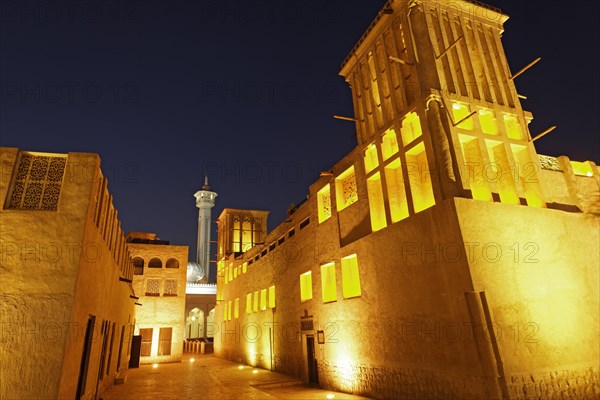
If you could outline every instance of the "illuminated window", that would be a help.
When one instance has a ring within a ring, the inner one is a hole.
[[[235,298],[234,303],[234,318],[239,318],[239,298]]]
[[[367,185],[372,229],[374,232],[384,228],[387,226],[381,179],[380,173],[378,172],[367,179]]]
[[[402,121],[401,132],[402,140],[405,147],[416,139],[422,136],[422,130],[419,117],[416,112],[411,112],[406,115]]]
[[[251,292],[247,294],[246,303],[246,313],[248,314],[252,313],[252,292]]]
[[[343,297],[348,298],[357,297],[361,295],[361,290],[357,256],[358,255],[355,254],[342,258],[341,262],[342,266],[342,279]]]
[[[247,262],[244,262],[242,265],[242,273],[246,273],[247,271]]]
[[[479,109],[479,119],[481,127],[483,133],[493,135],[498,135],[498,125],[493,111],[485,109]]]
[[[397,140],[397,136],[394,129],[388,129],[384,134],[382,138],[382,143],[381,147],[383,160],[387,160],[388,159],[399,151],[398,141]]]
[[[336,277],[335,274],[335,264],[336,263],[332,262],[321,266],[322,293],[322,298],[324,303],[329,302],[336,301],[337,299]]]
[[[492,195],[485,176],[485,170],[487,166],[484,163],[481,151],[479,138],[473,136],[458,134],[460,142],[465,164],[462,169],[464,175],[467,177],[473,199],[487,201],[492,201]]]
[[[367,173],[378,167],[379,163],[378,158],[376,145],[374,144],[370,144],[367,148],[365,152],[364,158],[365,168]]]
[[[275,308],[275,286],[271,286],[269,287],[268,298],[268,304],[269,308]]]
[[[310,271],[300,275],[300,293],[301,301],[306,301],[312,299],[312,272]]]
[[[354,167],[352,166],[345,171],[337,177],[335,181],[337,206],[338,211],[340,211],[352,204],[356,202],[358,198],[356,180],[355,176]]]
[[[231,320],[232,318],[232,301],[230,300],[227,305],[227,320]]]
[[[328,184],[320,190],[319,190],[317,194],[318,212],[318,219],[320,223],[326,220],[331,217],[332,213],[331,206],[330,185]]]
[[[456,123],[464,119],[465,120],[455,127],[467,130],[473,130],[474,126],[473,117],[465,119],[467,117],[471,114],[468,106],[464,104],[460,103],[452,103],[452,111],[454,123]]]
[[[522,128],[517,116],[510,114],[504,114],[504,121],[506,132],[508,137],[512,139],[523,140],[524,137]]]
[[[499,196],[502,203],[513,204],[520,204],[520,202],[512,172],[504,143],[499,141],[486,140],[486,145],[490,161],[490,165],[485,167],[485,178],[490,182],[495,182]]]
[[[262,289],[260,292],[260,310],[266,310],[267,306],[267,289]]]
[[[252,248],[255,242],[253,239],[253,233],[252,220],[245,216],[242,220],[241,241],[242,249],[240,250],[244,252]]]
[[[575,175],[582,176],[592,177],[593,175],[593,170],[591,164],[588,162],[586,162],[570,161],[571,166]]]
[[[414,206],[415,212],[419,212],[433,206],[435,203],[428,163],[424,143],[420,142],[406,153],[407,167],[409,180]]]
[[[408,205],[404,185],[404,181],[400,159],[398,158],[388,164],[385,168],[385,173],[387,189],[392,222],[393,223],[397,222],[409,216]]]
[[[544,202],[538,177],[537,175],[539,167],[539,165],[533,162],[527,146],[511,144],[511,147],[516,165],[514,169],[518,169],[519,179],[524,190],[527,203],[529,206],[538,207],[545,207],[545,202]]]
[[[230,281],[234,280],[233,279],[233,265],[231,262],[228,267],[229,282]]]
[[[237,278],[238,274],[238,268],[236,267],[237,268],[233,268],[233,277],[234,279]]]
[[[224,306],[223,309],[224,313],[223,315],[224,321],[227,321],[228,319],[228,310],[227,303],[224,303],[223,306]]]
[[[259,292],[257,291],[255,291],[253,297],[253,310],[254,312],[258,312],[259,308]]]

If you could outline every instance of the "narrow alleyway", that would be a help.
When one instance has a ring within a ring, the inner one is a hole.
[[[144,365],[137,369],[129,369],[125,384],[116,385],[104,396],[104,400],[122,400],[133,399],[140,400],[219,399],[324,399],[366,399],[362,397],[304,386],[302,383],[289,376],[258,368],[244,366],[209,355],[185,355],[182,363],[160,364],[155,368],[151,365]]]

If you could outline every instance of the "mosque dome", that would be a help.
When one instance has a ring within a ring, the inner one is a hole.
[[[194,283],[198,283],[204,279],[206,274],[203,267],[200,264],[196,263],[198,262],[188,261],[187,272],[187,282]]]

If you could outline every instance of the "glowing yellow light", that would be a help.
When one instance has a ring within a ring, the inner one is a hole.
[[[422,130],[419,117],[417,113],[411,112],[406,115],[402,121],[401,132],[402,140],[405,147],[416,139],[422,136]]]
[[[158,368],[158,364],[154,363],[156,364],[153,364],[153,368]]]
[[[318,219],[319,223],[324,221],[331,217],[332,213],[331,201],[330,190],[330,185],[328,184],[318,191],[317,195],[318,211]]]
[[[589,162],[570,161],[573,171],[575,175],[583,176],[587,176],[589,177],[593,176],[593,171],[591,166]]]
[[[371,171],[377,167],[379,165],[377,153],[377,149],[375,145],[373,144],[372,144],[367,147],[364,157],[365,168],[367,173]]]
[[[409,216],[408,206],[405,189],[403,176],[400,159],[396,158],[385,167],[385,173],[391,216],[392,224]]]
[[[383,160],[387,160],[388,159],[399,151],[397,136],[393,129],[389,129],[389,130],[385,132],[382,138],[382,146],[381,144]]]
[[[240,369],[240,370],[244,368],[244,366],[240,365],[239,367],[238,365],[238,369]]]
[[[196,359],[192,358],[189,360],[191,363],[195,362],[195,360]]]
[[[382,229],[387,226],[383,193],[381,182],[381,177],[379,171],[367,179],[367,186],[371,221],[372,231],[374,232]]]
[[[352,204],[358,201],[357,187],[354,169],[354,166],[352,166],[346,170],[342,173],[335,179],[336,193],[337,210],[340,211]]]
[[[335,272],[335,264],[336,263],[332,262],[321,266],[322,290],[322,299],[324,303],[326,302],[337,301],[336,279]]]
[[[490,164],[484,167],[484,171],[485,179],[489,182],[496,185],[496,189],[499,194],[501,203],[514,204],[520,204],[520,201],[515,184],[515,180],[511,171],[505,144],[499,141],[486,140],[486,145],[490,162]]]
[[[423,142],[421,142],[406,152],[407,167],[411,192],[413,200],[415,212],[419,212],[435,205],[435,200],[432,185],[427,156]]]
[[[533,163],[529,148],[523,145],[511,144],[511,149],[513,153],[514,159],[518,168],[519,179],[523,187],[527,204],[534,207],[545,207],[546,205],[544,201],[538,177],[537,176],[537,166]]]
[[[452,110],[453,108],[453,115],[454,123],[458,122],[464,119],[464,121],[457,125],[457,128],[468,130],[474,130],[474,125],[473,118],[464,118],[468,117],[471,113],[468,106],[464,104],[458,103],[453,103]]]
[[[523,131],[521,125],[517,116],[510,114],[504,114],[504,122],[506,130],[507,136],[512,139],[523,140]]]
[[[482,131],[487,134],[494,135],[498,135],[498,125],[495,117],[493,111],[485,109],[479,109],[479,118]]]
[[[335,396],[332,394],[327,394],[326,397],[328,399],[333,399]]]
[[[312,299],[312,273],[313,272],[309,271],[305,273],[300,275],[300,287],[301,301],[305,301],[311,299]]]
[[[255,369],[251,372],[254,374],[257,374],[259,371]]]
[[[342,279],[343,297],[348,298],[357,297],[361,295],[361,290],[357,256],[358,255],[355,254],[342,258],[341,262],[342,266]]]
[[[478,138],[470,135],[459,135],[459,141],[460,141],[465,164],[463,169],[463,173],[466,177],[472,193],[472,198],[478,200],[489,201],[493,200],[492,195],[484,175],[484,163],[481,150],[480,142]]]
[[[193,315],[191,318],[192,321],[195,321],[196,319],[195,315],[194,317]]]

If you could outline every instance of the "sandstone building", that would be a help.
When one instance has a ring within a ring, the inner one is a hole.
[[[184,316],[186,296],[186,283],[188,247],[182,246],[170,245],[168,241],[158,239],[154,233],[129,232],[126,239],[128,248],[134,266],[133,287],[139,299],[140,306],[135,309],[136,329],[135,334],[141,336],[140,363],[144,364],[149,363],[174,362],[181,361],[183,349],[184,325]]]
[[[228,359],[287,373],[330,388],[380,398],[534,399],[590,399],[600,397],[599,346],[599,257],[600,173],[595,163],[538,155],[528,125],[533,115],[523,109],[500,39],[507,16],[477,1],[389,1],[342,64],[341,74],[352,88],[358,145],[310,187],[307,200],[289,212],[289,218],[267,234],[265,211],[226,209],[219,219],[219,258],[217,282],[215,353]]]
[[[98,155],[81,153],[55,154],[27,152],[12,148],[0,148],[0,197],[2,204],[0,211],[0,319],[2,323],[0,353],[0,399],[98,398],[128,366],[130,337],[133,332],[135,295],[132,284],[133,268],[119,220],[100,167]]]

